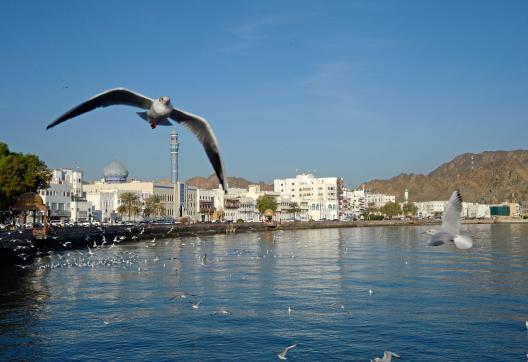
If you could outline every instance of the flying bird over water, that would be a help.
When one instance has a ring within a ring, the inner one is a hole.
[[[392,357],[400,358],[401,357],[397,354],[390,351],[385,351],[383,357],[381,358],[377,357],[370,361],[373,362],[390,362],[392,361]]]
[[[288,351],[296,347],[298,345],[296,344],[292,345],[287,347],[277,355],[281,360],[285,360],[287,359],[286,354],[287,356]]]
[[[158,125],[168,126],[172,125],[169,119],[181,124],[187,128],[196,136],[203,146],[221,184],[225,192],[227,192],[227,185],[224,173],[224,168],[217,141],[212,129],[205,119],[193,114],[174,108],[171,103],[169,97],[163,96],[157,99],[153,99],[132,91],[122,88],[118,88],[105,91],[76,106],[62,115],[46,127],[49,129],[68,120],[101,107],[106,107],[114,105],[125,105],[137,107],[147,111],[137,113],[141,118],[150,123],[152,130]]]
[[[445,244],[453,241],[457,248],[462,249],[467,249],[471,248],[473,244],[471,238],[465,235],[460,235],[460,225],[461,223],[460,216],[462,209],[462,199],[460,194],[458,191],[454,191],[451,196],[444,210],[442,217],[442,223],[439,231],[432,235],[428,242],[428,246],[436,246]]]

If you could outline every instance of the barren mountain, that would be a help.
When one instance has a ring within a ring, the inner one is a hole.
[[[447,200],[454,189],[460,190],[464,200],[469,202],[496,203],[509,200],[516,201],[528,200],[528,150],[515,150],[513,151],[487,151],[480,153],[465,153],[442,165],[427,175],[413,174],[401,174],[388,180],[373,180],[361,185],[372,192],[380,192],[395,195],[398,201],[402,202],[405,188],[409,190],[409,201]]]
[[[213,189],[218,188],[219,183],[218,179],[214,173],[207,178],[195,176],[185,182],[188,185],[196,187],[202,189]],[[240,177],[228,177],[227,179],[229,187],[238,188],[243,188],[247,189],[248,185],[253,184],[260,185],[262,191],[273,191],[273,186],[265,183],[261,181],[257,182],[252,182]]]

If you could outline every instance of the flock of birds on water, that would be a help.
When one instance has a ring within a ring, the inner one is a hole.
[[[154,248],[159,245],[167,246],[171,243],[177,243],[182,247],[189,246],[195,249],[201,246],[205,246],[205,241],[197,235],[194,239],[168,238],[140,241],[133,237],[123,235],[107,240],[104,234],[99,238],[87,236],[85,240],[88,244],[85,250],[67,250],[71,242],[56,241],[66,250],[55,252],[56,251],[39,252],[33,264],[20,264],[15,266],[23,269],[44,270],[66,268],[119,268],[131,270],[140,274],[146,274],[150,272],[150,267],[155,265],[159,268],[170,268],[173,272],[178,273],[184,271],[175,267],[170,263],[179,259],[174,257],[161,257],[157,255],[152,258],[147,258],[135,251],[125,251],[119,247],[121,242],[137,240],[135,244],[142,243],[145,249]],[[209,261],[206,253],[202,254],[197,253],[195,257],[198,264],[204,266],[222,262],[221,257],[248,257],[252,259],[279,258],[296,258],[295,254],[286,255],[273,253],[272,249],[267,249],[261,255],[244,249],[230,248],[223,256],[216,256]],[[198,295],[176,290],[168,300],[169,302],[178,301],[186,301],[192,310],[200,310],[203,301]],[[96,316],[95,318],[105,325],[122,322],[127,319],[122,312],[105,316]],[[390,362],[393,357],[400,358],[398,354],[385,350],[383,357],[376,357],[370,362]],[[295,343],[286,347],[276,355],[281,360],[287,360],[287,353],[299,345]],[[219,308],[210,313],[213,316],[230,316],[234,313],[226,308]],[[330,308],[345,309],[344,305],[340,303],[331,303]],[[273,236],[272,243],[275,244],[279,239],[283,231],[279,230],[277,236]],[[292,315],[293,310],[290,305],[287,310],[288,316]],[[370,288],[367,293],[371,296],[375,293]],[[171,230],[164,237],[170,237]],[[144,233],[144,227],[139,233]],[[31,243],[30,239],[25,242]],[[308,247],[308,243],[303,246]],[[345,254],[348,248],[344,250]]]
[[[138,273],[149,273],[151,267],[155,265],[159,268],[171,268],[174,273],[183,272],[171,264],[177,259],[157,256],[153,258],[146,258],[135,251],[126,251],[118,247],[122,241],[133,241],[143,244],[144,248],[154,248],[159,244],[167,245],[172,242],[178,242],[181,247],[188,245],[194,249],[205,243],[198,235],[195,240],[175,238],[169,239],[174,228],[170,229],[163,239],[138,240],[138,235],[144,234],[145,228],[141,229],[137,235],[122,235],[107,239],[102,228],[103,236],[86,236],[85,241],[87,245],[85,250],[67,250],[71,242],[56,240],[66,250],[57,252],[52,251],[38,252],[38,257],[32,265],[18,265],[18,267],[26,269],[88,268],[107,267],[115,267],[132,270]],[[424,243],[429,246],[435,246],[453,242],[459,249],[466,249],[472,246],[471,238],[459,235],[460,221],[460,214],[461,200],[459,192],[454,192],[446,208],[442,224],[438,230],[430,229],[425,232],[432,236]],[[295,254],[288,255],[274,254],[272,249],[267,249],[262,255],[255,255],[242,248],[238,249],[230,249],[223,255],[218,255],[208,259],[207,253],[196,253],[196,262],[203,266],[222,262],[221,257],[245,256],[254,259],[263,259],[268,257],[279,258],[296,258]],[[177,290],[168,301],[184,301],[194,310],[200,310],[202,302],[197,295]],[[103,317],[96,317],[105,325],[123,321],[125,317],[121,313]],[[400,358],[399,354],[389,351],[385,351],[382,357],[376,357],[370,361],[388,362],[395,358]],[[288,352],[297,347],[297,342],[285,348],[276,355],[280,360],[286,360]],[[226,308],[219,308],[210,314],[216,316],[231,316],[233,312]],[[32,248],[31,241],[26,239],[26,246],[19,245],[14,248]],[[281,230],[275,232],[278,236],[273,237],[273,244],[280,239]],[[344,309],[344,304],[334,303],[331,307]],[[291,315],[294,310],[289,306],[286,314]],[[372,296],[375,292],[370,288],[367,293]],[[347,247],[343,252],[347,253]]]
[[[158,246],[176,242],[182,247],[189,246],[195,249],[206,244],[200,236],[186,239],[175,238],[170,235],[174,228],[170,229],[162,239],[139,240],[145,229],[141,229],[137,235],[131,235],[132,230],[128,229],[129,234],[117,236],[107,239],[101,227],[102,235],[94,236],[85,236],[86,248],[78,250],[68,250],[72,242],[59,240],[55,242],[63,247],[65,251],[55,251],[38,252],[33,264],[26,265],[22,264],[16,266],[25,269],[91,268],[106,267],[127,269],[141,274],[148,273],[153,265],[159,268],[169,268],[176,273],[183,272],[171,264],[178,258],[171,258],[156,256],[152,258],[146,258],[136,251],[127,251],[121,248],[121,243],[133,241],[146,249]],[[459,192],[454,192],[445,209],[443,219],[439,229],[430,229],[424,232],[431,237],[425,242],[425,246],[435,246],[453,243],[458,249],[467,249],[473,246],[470,236],[460,235],[460,216],[461,198]],[[223,255],[208,256],[207,253],[196,253],[195,257],[198,264],[204,266],[222,262],[222,256],[227,258],[244,256],[253,259],[278,258],[296,258],[295,254],[286,255],[274,254],[272,249],[268,249],[261,255],[243,249],[242,244],[240,249],[230,249]],[[180,301],[188,304],[191,310],[200,310],[203,300],[194,294],[181,291],[175,291],[168,301]],[[18,244],[12,249],[17,252],[23,251],[18,256],[23,260],[27,257],[23,250],[35,247],[30,240],[25,240],[24,245],[20,244],[21,239],[10,239]],[[95,317],[106,325],[124,321],[126,317],[122,314]],[[377,357],[371,360],[375,362],[390,362],[394,358],[400,358],[399,354],[389,351],[385,351],[382,357]],[[289,352],[297,347],[297,343],[286,347],[276,355],[279,359],[286,360]],[[215,316],[230,316],[234,313],[226,308],[219,308],[210,313]],[[274,245],[280,239],[281,230],[277,230],[272,241]],[[335,302],[331,307],[345,309],[344,305]],[[293,309],[288,306],[287,315],[293,314]],[[375,292],[370,288],[367,293],[372,296]],[[528,320],[525,326],[528,330]],[[346,247],[343,252],[348,252]]]
[[[159,125],[166,126],[172,125],[169,120],[173,120],[189,129],[198,139],[203,146],[208,157],[225,192],[228,190],[223,163],[216,138],[212,129],[205,119],[185,111],[173,107],[168,96],[163,96],[157,99],[152,99],[141,94],[122,88],[117,88],[105,91],[81,103],[65,113],[48,125],[47,129],[100,107],[105,107],[115,105],[126,105],[141,108],[144,112],[138,112],[138,116],[148,122],[153,130]],[[50,251],[45,255],[40,255],[33,266],[19,265],[22,269],[32,267],[42,269],[68,268],[77,267],[81,268],[110,267],[137,268],[137,273],[149,273],[149,263],[161,263],[164,269],[167,265],[168,260],[162,260],[158,257],[151,260],[143,259],[135,252],[117,252],[101,258],[96,257],[102,248],[115,249],[126,236],[116,237],[108,243],[103,234],[103,239],[98,243],[94,240],[92,246],[87,246],[86,250],[54,253]],[[471,238],[465,235],[460,235],[460,215],[462,208],[462,199],[458,191],[454,191],[444,211],[440,229],[429,229],[426,233],[430,235],[427,245],[435,246],[453,243],[458,249],[470,249],[473,244]],[[375,362],[390,362],[393,357],[400,358],[399,354],[389,351],[385,351],[382,357],[377,357],[371,360]],[[297,347],[297,343],[286,347],[276,355],[279,359],[286,360],[288,352]],[[24,262],[27,257],[22,249],[34,247],[30,242],[18,246],[17,254]],[[108,317],[100,318],[103,324],[108,324],[122,320],[122,315],[115,315]],[[177,292],[170,300],[185,299],[189,296],[183,292]],[[169,241],[158,241],[154,239],[145,243],[145,247],[153,247],[159,242],[169,243]],[[198,260],[203,266],[211,262],[207,260],[207,254],[198,256]],[[232,315],[228,309],[221,309],[214,312],[215,315]],[[196,310],[200,308],[202,301],[194,302],[190,301],[191,307]],[[69,242],[61,242],[64,248],[68,248]],[[292,309],[288,306],[288,314],[292,314]],[[241,255],[242,251],[236,250],[237,255]],[[372,295],[374,291],[370,289],[368,294]],[[262,255],[263,259],[268,255]]]

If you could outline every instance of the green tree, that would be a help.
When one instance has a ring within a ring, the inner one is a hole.
[[[144,217],[151,217],[155,219],[157,216],[164,215],[165,211],[165,209],[162,203],[161,199],[159,195],[150,195],[145,201]]]
[[[257,208],[262,215],[266,209],[270,209],[275,212],[277,209],[278,205],[275,197],[271,195],[262,195],[264,196],[260,196],[257,200]]]
[[[119,196],[121,203],[121,205],[117,208],[117,212],[123,215],[126,214],[128,215],[128,219],[130,222],[131,217],[139,213],[141,206],[141,202],[138,194],[131,192],[125,192]]]
[[[384,206],[380,208],[380,212],[387,216],[387,217],[391,218],[395,216],[400,215],[402,211],[400,206],[398,203],[388,201]]]
[[[380,212],[379,208],[375,207],[375,203],[374,202],[370,202],[368,205],[368,207],[364,209],[363,213],[364,219],[369,220],[373,217],[370,216],[376,215]]]
[[[13,205],[19,195],[26,192],[36,192],[41,189],[46,189],[49,185],[52,175],[44,162],[40,160],[38,156],[32,154],[12,153],[9,149],[6,143],[0,143],[0,210],[6,210]]]
[[[402,207],[402,208],[404,215],[408,216],[408,215],[412,216],[416,215],[416,214],[418,210],[417,206],[413,203],[406,202]]]

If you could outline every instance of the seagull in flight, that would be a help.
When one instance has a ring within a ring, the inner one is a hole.
[[[141,118],[150,123],[152,130],[159,125],[168,126],[172,125],[169,119],[181,124],[187,128],[196,136],[203,146],[208,157],[225,192],[227,192],[227,183],[225,177],[223,164],[219,149],[218,143],[212,129],[206,120],[198,116],[173,107],[168,96],[163,96],[156,99],[152,99],[141,94],[122,88],[115,88],[100,93],[69,110],[47,126],[47,130],[59,124],[100,107],[105,107],[115,105],[125,105],[137,107],[146,110],[142,112],[136,112]]]
[[[389,351],[384,351],[384,354],[382,358],[377,357],[371,360],[371,362],[390,362],[392,361],[392,357],[401,358],[399,355],[393,352]]]
[[[286,354],[287,356],[288,351],[296,347],[298,345],[296,344],[292,345],[287,347],[282,351],[278,354],[277,355],[281,360],[285,360],[287,359]]]
[[[471,248],[473,244],[471,238],[466,235],[460,235],[460,225],[461,223],[460,216],[462,209],[462,198],[459,191],[454,191],[451,196],[444,210],[442,217],[442,222],[439,231],[432,235],[427,244],[430,246],[436,246],[445,244],[453,241],[457,248],[462,249],[467,249]]]

